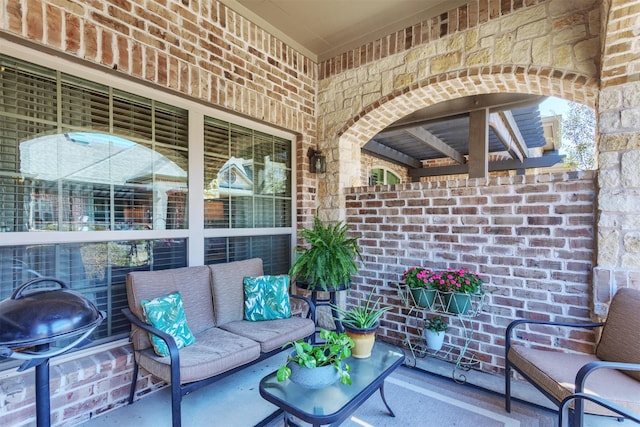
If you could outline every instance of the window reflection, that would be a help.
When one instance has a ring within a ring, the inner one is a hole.
[[[31,231],[46,230],[69,231],[132,230],[184,228],[186,220],[187,186],[187,172],[161,154],[143,145],[114,135],[82,132],[70,132],[62,134],[40,136],[20,143],[20,171],[23,178],[23,187],[26,230]]]

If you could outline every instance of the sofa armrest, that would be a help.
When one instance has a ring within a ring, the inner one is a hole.
[[[516,328],[521,325],[528,324],[532,324],[552,326],[570,327],[579,328],[592,328],[601,327],[605,324],[601,322],[593,323],[582,323],[560,322],[548,321],[542,320],[522,319],[518,319],[513,321],[507,326],[505,336],[505,359],[507,359],[511,344],[512,331]]]
[[[298,299],[303,301],[307,304],[309,308],[306,317],[312,319],[315,324],[316,316],[316,309],[315,305],[311,300],[311,299],[306,297],[294,294],[290,294],[290,298]]]
[[[171,360],[172,381],[175,379],[179,381],[179,367],[180,365],[178,348],[174,337],[144,322],[132,313],[128,308],[121,309],[121,311],[126,318],[134,325],[161,338],[167,345],[169,352],[170,362]],[[178,376],[174,378],[174,371],[177,371]],[[175,365],[178,369],[174,369]]]

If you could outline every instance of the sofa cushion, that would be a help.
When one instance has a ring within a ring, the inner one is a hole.
[[[244,285],[245,311],[244,316],[245,320],[254,321],[258,321],[271,320],[291,317],[291,310],[289,294],[289,275],[278,275],[276,276],[266,275],[255,277],[244,277]]]
[[[175,339],[178,348],[182,348],[194,343],[195,339],[188,326],[182,303],[181,295],[178,291],[168,295],[149,300],[144,300],[141,302],[146,322],[163,332],[167,333]],[[155,352],[161,356],[169,356],[169,350],[167,344],[159,337],[150,333],[150,339]]]
[[[520,345],[515,345],[510,348],[508,356],[509,360],[520,369],[537,384],[547,391],[556,399],[560,401],[574,392],[575,378],[578,371],[584,364],[599,360],[595,355],[588,354],[560,352],[527,348]],[[597,395],[614,402],[634,412],[640,412],[640,404],[637,399],[640,394],[640,382],[637,381],[621,372],[607,369],[600,369],[588,376],[585,387],[585,392]],[[612,415],[607,410],[590,402],[585,401],[585,412]]]
[[[638,351],[638,344],[640,340],[640,290],[628,288],[621,288],[616,293],[610,305],[608,314],[596,352],[597,357],[601,360],[640,364],[640,351]],[[623,371],[628,375],[640,382],[640,371]]]
[[[208,378],[245,364],[257,359],[260,355],[260,345],[254,341],[231,333],[218,328],[212,328],[197,335],[195,343],[180,350],[180,377],[183,384]],[[170,384],[170,358],[157,356],[152,349],[146,349],[138,354],[138,362],[151,374],[165,381]]]
[[[219,326],[234,321],[244,320],[244,293],[243,280],[245,276],[255,277],[263,275],[263,264],[260,258],[248,259],[250,260],[236,261],[227,263],[210,265],[211,275],[211,287],[212,291],[216,325]]]
[[[280,348],[286,343],[290,341],[294,341],[308,337],[315,332],[315,324],[311,319],[296,317],[292,317],[287,319],[280,319],[257,322],[253,322],[244,320],[227,323],[220,327],[233,333],[250,339],[259,343],[261,352],[265,353]]]
[[[215,326],[215,320],[213,310],[213,303],[210,284],[210,269],[206,266],[195,266],[165,270],[131,272],[127,274],[126,284],[129,309],[140,319],[144,318],[141,304],[141,300],[150,300],[177,291],[181,293],[184,311],[189,323],[189,327],[193,334],[197,337],[200,332]],[[133,346],[137,351],[151,346],[146,332],[132,325],[131,337]]]

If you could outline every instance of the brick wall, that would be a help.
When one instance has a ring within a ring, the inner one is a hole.
[[[73,359],[65,358],[63,362],[57,362],[53,358],[50,367],[50,384],[51,424],[58,426],[70,426],[78,424],[106,411],[125,404],[128,398],[133,366],[133,350],[128,346],[111,348],[90,355]],[[0,372],[0,425],[15,427],[36,426],[35,401],[35,374],[33,368],[24,372],[6,371]],[[138,387],[143,390],[145,394],[158,389],[164,384],[155,383],[151,377],[140,378]]]
[[[380,333],[384,339],[400,345],[406,337],[418,339],[418,328],[424,326],[419,319],[430,314],[405,307],[394,286],[406,268],[420,265],[436,269],[465,268],[480,273],[485,282],[484,288],[487,293],[481,314],[470,322],[475,333],[470,347],[481,362],[480,369],[487,372],[501,372],[504,364],[502,360],[504,330],[509,321],[519,317],[557,320],[590,321],[591,268],[594,254],[595,194],[595,175],[591,171],[531,176],[498,177],[486,179],[414,183],[389,186],[364,187],[347,190],[346,220],[361,237],[359,242],[364,252],[356,283],[358,291],[367,292],[372,289],[383,298],[384,304],[398,307],[385,316]],[[567,335],[554,342],[532,330],[526,338],[542,346],[581,351],[591,350],[593,342],[593,335]],[[453,322],[447,338],[459,344],[461,331],[458,323]]]

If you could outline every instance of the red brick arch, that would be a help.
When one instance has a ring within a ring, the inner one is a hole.
[[[546,67],[502,66],[486,66],[444,73],[433,76],[383,96],[354,116],[338,131],[337,136],[340,140],[356,143],[361,147],[377,133],[392,123],[415,111],[437,103],[466,96],[496,93],[523,93],[537,95],[553,96],[584,104],[595,108],[598,89],[598,80],[594,77],[569,71],[558,70]]]

